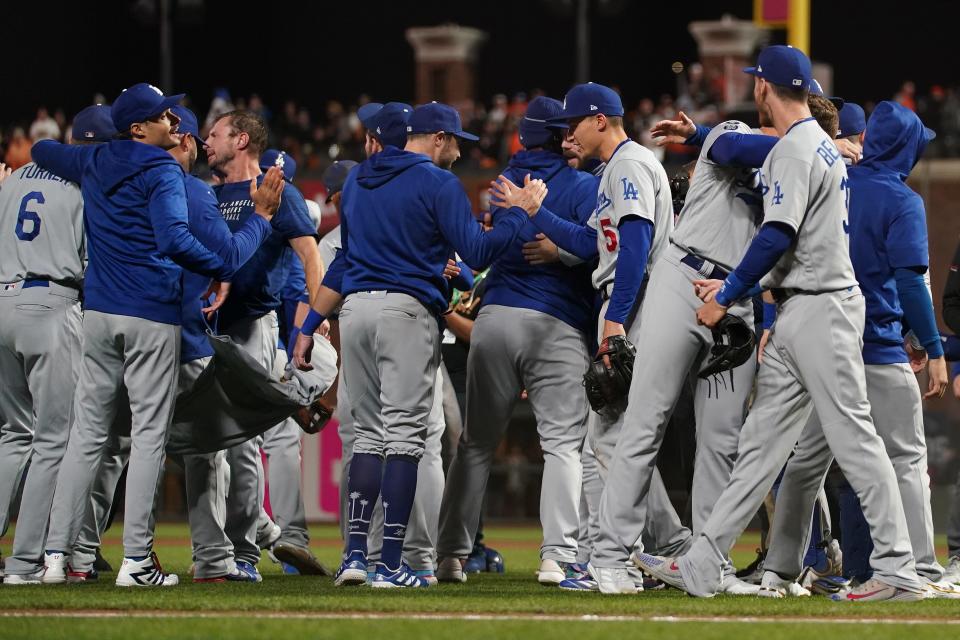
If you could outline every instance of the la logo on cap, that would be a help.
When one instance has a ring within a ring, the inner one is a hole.
[[[758,65],[757,67],[757,71],[761,73],[763,72],[762,67],[763,66]]]
[[[801,86],[802,84],[802,79],[793,79],[791,83],[795,86]]]
[[[591,103],[590,108],[591,111],[595,110],[598,110],[598,107],[596,105],[592,105]]]

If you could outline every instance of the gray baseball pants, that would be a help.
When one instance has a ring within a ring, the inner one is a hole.
[[[130,455],[131,441],[129,437],[121,437],[111,434],[103,454],[99,470],[93,484],[87,509],[81,529],[71,555],[71,567],[77,571],[90,571],[95,563],[97,550],[101,545],[101,537],[107,526],[117,487]]]

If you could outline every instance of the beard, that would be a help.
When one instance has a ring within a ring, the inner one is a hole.
[[[210,170],[218,170],[222,173],[226,173],[223,169],[227,163],[234,159],[235,155],[235,152],[227,152],[223,154],[214,153],[214,158],[210,165]]]
[[[761,127],[773,127],[773,119],[769,107],[764,103],[758,102],[756,104],[758,113],[759,123]]]

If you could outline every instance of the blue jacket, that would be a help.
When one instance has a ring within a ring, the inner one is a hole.
[[[504,212],[494,229],[486,234],[472,213],[470,203],[459,180],[450,172],[434,165],[429,157],[388,146],[385,150],[370,157],[349,174],[343,189],[341,227],[345,269],[341,293],[345,296],[358,291],[385,290],[409,294],[438,314],[447,308],[448,281],[442,276],[447,260],[457,251],[465,263],[476,269],[484,268],[506,250],[528,218],[520,208]]]
[[[486,280],[486,288],[482,303],[530,309],[546,313],[586,333],[590,333],[595,293],[591,281],[592,262],[569,267],[559,263],[537,266],[529,264],[523,257],[522,244],[536,239],[538,228],[528,219],[514,242],[502,256],[496,260]],[[512,157],[503,174],[515,184],[522,185],[526,175],[544,180],[548,187],[548,194],[543,205],[560,218],[581,225],[586,225],[595,208],[599,178],[569,167],[561,155],[545,151],[521,151]],[[490,207],[495,225],[505,211],[498,207]]]
[[[232,273],[224,259],[206,248],[190,233],[182,168],[169,153],[157,147],[129,140],[118,140],[94,146],[69,146],[51,141],[41,141],[33,146],[33,156],[36,163],[67,179],[80,183],[84,201],[84,226],[86,231],[89,263],[85,276],[85,308],[109,314],[137,317],[167,324],[181,324],[181,266],[206,276],[228,281]]]
[[[903,347],[902,326],[903,311],[894,276],[895,269],[912,268],[926,269],[929,263],[927,232],[924,206],[921,197],[904,183],[923,151],[926,144],[922,122],[911,111],[891,103],[881,103],[871,117],[866,136],[862,162],[848,169],[850,193],[849,218],[850,250],[852,262],[866,302],[866,317],[863,354],[866,364],[885,364],[908,361]]]

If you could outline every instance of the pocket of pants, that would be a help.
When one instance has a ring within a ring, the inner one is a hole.
[[[381,314],[407,320],[417,320],[417,314],[413,312],[401,308],[391,307],[384,307]]]
[[[55,310],[54,308],[46,305],[33,303],[17,304],[15,308],[19,311],[38,313],[48,313]]]

